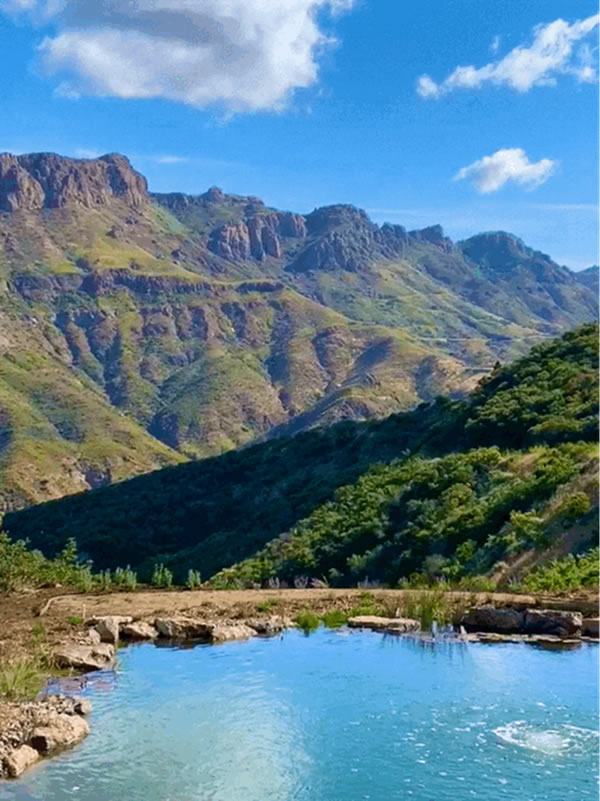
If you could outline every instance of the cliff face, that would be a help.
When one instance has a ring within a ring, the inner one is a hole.
[[[31,211],[72,206],[91,208],[108,205],[113,196],[119,198],[134,209],[142,209],[148,201],[147,183],[145,178],[135,171],[125,157],[117,154],[110,154],[94,160],[81,160],[69,159],[49,153],[18,156],[0,153],[0,209],[10,212],[20,210]]]
[[[462,393],[500,361],[510,360],[538,342],[597,315],[596,293],[567,270],[506,234],[486,234],[455,245],[438,226],[408,232],[400,225],[375,225],[364,211],[349,205],[331,205],[303,214],[269,208],[257,197],[227,194],[215,186],[201,195],[148,194],[146,183],[125,157],[112,154],[91,160],[67,159],[53,154],[5,155],[0,157],[0,506],[13,507],[116,480],[185,458],[212,455],[265,437],[348,419],[380,417],[428,401],[441,393]]]

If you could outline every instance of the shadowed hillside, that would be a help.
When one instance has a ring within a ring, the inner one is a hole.
[[[59,552],[70,536],[76,538],[81,551],[100,567],[129,564],[143,567],[163,558],[181,572],[192,566],[206,578],[240,560],[249,560],[220,574],[215,581],[235,586],[276,576],[289,581],[296,575],[326,576],[334,583],[353,583],[367,576],[392,581],[428,567],[447,567],[452,575],[491,569],[497,562],[531,548],[547,548],[574,525],[587,520],[576,542],[582,548],[592,540],[597,476],[597,326],[589,325],[541,347],[512,365],[497,368],[464,402],[440,398],[413,411],[366,423],[349,422],[264,443],[211,459],[170,468],[118,484],[5,516],[5,528],[12,537],[25,537],[48,554]]]

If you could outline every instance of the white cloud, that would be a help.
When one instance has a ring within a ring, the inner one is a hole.
[[[501,39],[499,35],[496,35],[493,39],[491,43],[489,48],[492,53],[497,53],[500,47]]]
[[[543,25],[536,26],[533,31],[533,42],[529,47],[519,46],[510,51],[505,57],[478,68],[472,66],[459,66],[440,83],[436,83],[429,75],[421,75],[417,81],[417,91],[423,98],[437,98],[456,89],[477,89],[486,84],[504,85],[518,92],[528,92],[533,86],[552,85],[556,82],[556,74],[571,74],[578,82],[589,83],[597,80],[597,68],[592,50],[586,42],[576,47],[577,43],[591,35],[600,22],[600,14],[570,24],[562,19]],[[492,51],[495,45],[499,46],[499,41],[493,40]]]
[[[288,103],[294,89],[312,86],[318,80],[319,58],[324,49],[336,43],[322,28],[320,12],[329,11],[331,18],[352,6],[353,0],[137,0],[131,3],[118,0],[0,0],[0,9],[7,11],[26,11],[34,22],[44,21],[53,25],[56,32],[44,39],[39,49],[43,63],[51,74],[59,73],[66,78],[57,91],[61,96],[74,97],[81,95],[110,96],[122,98],[162,98],[199,107],[218,105],[233,113],[281,109]]]
[[[469,180],[481,194],[486,194],[498,191],[508,182],[513,182],[531,188],[544,183],[552,174],[558,162],[546,158],[536,162],[530,162],[528,157],[524,150],[520,148],[500,149],[490,156],[486,156],[461,169],[455,176],[453,180]]]
[[[85,148],[75,148],[75,155],[77,158],[88,159],[93,159],[97,158],[102,154],[98,151],[93,149]]]
[[[171,155],[160,155],[155,158],[156,163],[166,165],[186,163],[190,160],[186,157]]]

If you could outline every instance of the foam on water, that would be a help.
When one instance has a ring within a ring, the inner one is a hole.
[[[546,729],[531,724],[524,720],[518,720],[496,728],[493,732],[505,743],[544,754],[548,756],[587,756],[598,748],[599,733],[593,730],[569,725],[560,725],[554,728]]]

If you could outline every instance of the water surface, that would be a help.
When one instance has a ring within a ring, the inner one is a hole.
[[[472,801],[581,801],[597,797],[597,692],[598,648],[590,644],[569,652],[550,652],[525,645],[442,644],[432,648],[410,640],[371,633],[320,630],[308,637],[292,630],[281,638],[184,649],[138,645],[120,651],[118,672],[93,674],[83,692],[94,703],[89,739],[71,751],[37,766],[20,780],[0,785],[1,801],[310,801]]]

